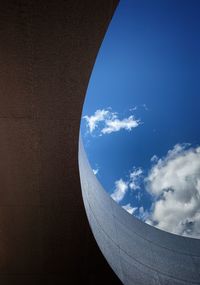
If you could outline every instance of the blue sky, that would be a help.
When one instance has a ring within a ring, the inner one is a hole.
[[[88,157],[93,169],[98,171],[96,175],[108,193],[131,213],[147,222],[160,228],[177,234],[195,237],[200,237],[200,159],[199,155],[200,135],[199,119],[200,95],[200,39],[199,35],[200,21],[200,1],[179,1],[175,0],[161,1],[145,1],[123,0],[119,5],[109,27],[97,57],[88,88],[82,115],[81,130],[83,140]]]

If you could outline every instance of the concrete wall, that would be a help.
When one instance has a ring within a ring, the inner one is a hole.
[[[106,280],[111,284],[120,284],[102,256],[90,231],[82,201],[78,169],[78,138],[82,106],[91,72],[99,49],[110,20],[118,2],[114,0],[6,0],[1,2],[0,15],[0,285],[37,285],[82,284],[99,285],[106,284]]]
[[[115,203],[105,191],[93,173],[89,164],[80,139],[79,148],[79,166],[83,198],[89,222],[96,240],[105,257],[116,274],[125,285],[179,285],[200,284],[200,240],[178,236],[160,230],[146,224],[129,214],[125,210]]]

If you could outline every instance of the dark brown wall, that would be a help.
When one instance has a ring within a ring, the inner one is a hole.
[[[108,266],[97,247],[89,228],[84,209],[81,195],[77,161],[79,124],[83,102],[88,82],[96,56],[107,27],[118,1],[105,0],[27,1],[8,1],[1,1],[0,18],[0,284],[4,285],[11,284],[100,284],[120,284]]]

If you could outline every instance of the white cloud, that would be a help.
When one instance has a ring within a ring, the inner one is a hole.
[[[122,179],[115,181],[115,189],[113,193],[111,195],[112,199],[116,201],[116,202],[120,202],[124,197],[127,192],[128,188],[128,183]]]
[[[173,149],[168,151],[166,157],[159,159],[150,171],[148,177],[145,179],[147,187],[147,191],[152,194],[155,200],[154,201],[151,214],[146,220],[146,222],[166,231],[181,235],[195,237],[200,237],[200,147],[192,148],[187,144],[176,144]]]
[[[133,168],[132,172],[130,172],[128,179],[125,181],[122,179],[115,181],[115,189],[111,196],[116,202],[119,202],[123,200],[125,196],[129,189],[134,190],[140,189],[140,184],[143,172],[141,168]]]
[[[146,104],[144,104],[142,105],[146,112],[147,111],[149,110]]]
[[[143,196],[143,192],[139,191],[134,195],[136,196],[134,196],[137,201],[140,202]]]
[[[120,131],[122,129],[124,129],[130,131],[134,128],[138,127],[140,123],[140,121],[135,119],[133,115],[132,115],[127,118],[120,120],[116,118],[114,119],[106,120],[105,123],[105,127],[100,131],[104,134],[111,134],[109,133]]]
[[[137,215],[136,216],[140,219],[144,221],[146,220],[149,215],[149,211],[147,209],[146,211],[142,205],[140,208],[139,206],[139,210]]]
[[[133,168],[133,170],[130,174],[130,176],[129,185],[130,189],[135,190],[140,189],[140,179],[143,172],[141,168]]]
[[[139,208],[135,207],[132,207],[130,203],[127,204],[121,207],[124,209],[129,213],[132,214]]]
[[[95,169],[93,169],[94,176],[95,175],[97,175],[99,171],[99,168]]]
[[[159,159],[157,156],[153,156],[151,160],[153,164],[146,178],[144,178],[143,169],[134,167],[126,180],[120,179],[115,182],[115,189],[111,196],[116,202],[120,202],[124,199],[127,192],[133,190],[135,194],[134,196],[136,200],[140,201],[140,207],[132,207],[130,203],[122,206],[125,210],[151,225],[175,234],[193,237],[200,238],[200,147],[193,148],[188,144],[178,144],[168,151],[165,157]],[[150,210],[144,208],[141,204],[141,196],[144,190],[140,190],[142,185],[145,185],[145,189],[152,195],[153,202]]]
[[[96,110],[96,111],[93,116],[88,116],[86,115],[82,117],[86,120],[88,128],[89,128],[90,133],[91,133],[95,130],[98,125],[98,123],[105,120],[109,115],[110,111],[102,109],[103,110]]]
[[[128,110],[131,112],[138,110],[137,109],[139,108],[136,106],[133,107]]]
[[[123,129],[126,130],[130,131],[134,128],[138,127],[141,123],[140,120],[134,118],[133,114],[127,118],[120,119],[118,118],[118,114],[107,109],[101,109],[103,110],[98,109],[94,114],[94,115],[90,116],[86,115],[82,118],[85,119],[90,134],[92,134],[99,126],[99,129],[100,135],[105,134],[109,134],[113,132],[117,132]]]
[[[151,158],[151,162],[156,163],[158,160],[159,159],[157,155],[153,155]]]

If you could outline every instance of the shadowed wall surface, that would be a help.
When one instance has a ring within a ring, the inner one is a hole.
[[[109,196],[102,187],[93,172],[89,164],[84,149],[80,140],[79,153],[79,162],[82,190],[87,215],[94,235],[101,250],[111,266],[122,282],[126,285],[195,285],[200,284],[200,240],[191,238],[184,237],[168,233],[148,225],[129,214],[115,202]]]
[[[105,0],[97,1],[92,0],[80,1],[75,0],[57,1],[15,1],[1,2],[0,19],[0,173],[0,284],[106,284],[121,284],[108,266],[97,247],[90,232],[82,202],[77,163],[79,125],[83,102],[91,71],[101,42],[118,1]]]

